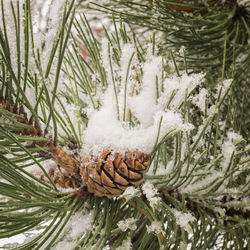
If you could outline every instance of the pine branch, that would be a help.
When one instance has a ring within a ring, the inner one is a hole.
[[[236,80],[227,80],[231,58],[228,54],[227,46],[230,33],[222,37],[223,44],[220,65],[224,79],[215,76],[217,91],[208,89],[209,81],[203,74],[190,74],[189,67],[195,70],[195,65],[190,64],[188,53],[183,61],[172,51],[165,57],[161,57],[157,47],[159,38],[155,33],[148,39],[140,39],[124,22],[114,23],[114,32],[103,26],[103,36],[97,37],[84,15],[73,12],[73,2],[66,3],[62,21],[45,68],[40,61],[40,52],[36,53],[34,34],[27,32],[33,28],[29,2],[25,1],[24,56],[20,54],[13,60],[11,43],[5,23],[0,30],[1,60],[0,91],[0,238],[6,237],[42,227],[42,233],[16,249],[65,248],[70,249],[81,248],[86,249],[94,247],[98,249],[109,248],[116,249],[130,247],[137,249],[181,248],[188,246],[207,249],[218,247],[242,249],[248,245],[249,218],[249,146],[242,136],[233,132],[228,116],[232,117],[232,86]],[[196,5],[178,1],[178,8],[168,0],[168,10],[177,26],[184,22],[186,16],[178,10],[200,13],[206,23],[206,17],[218,10],[219,5],[210,3],[211,13],[202,13],[209,8],[202,3]],[[12,17],[15,21],[17,51],[21,51],[21,22],[21,8],[12,6]],[[151,12],[151,4],[137,6]],[[223,23],[215,29],[226,30],[228,24]],[[144,22],[147,26],[153,20],[144,17]],[[35,70],[31,65],[32,55],[35,59]],[[124,1],[130,9],[134,2]],[[15,59],[18,67],[17,73],[13,67]],[[219,15],[217,21],[226,13],[223,7],[223,15]],[[24,62],[28,68],[24,68],[19,62]],[[34,95],[34,100],[29,99],[30,93]],[[199,49],[196,54],[205,55]],[[177,32],[180,39],[186,40]]]

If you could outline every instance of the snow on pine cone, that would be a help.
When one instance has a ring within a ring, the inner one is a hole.
[[[82,178],[83,185],[87,185],[88,192],[100,197],[105,196],[109,198],[118,196],[123,193],[125,189],[129,186],[136,186],[140,185],[143,181],[143,176],[148,170],[150,163],[150,155],[136,150],[132,152],[126,152],[124,155],[118,152],[114,152],[110,150],[107,150],[102,153],[101,157],[86,157],[83,162],[80,168],[80,174]]]
[[[118,196],[123,193],[128,186],[139,186],[143,181],[143,176],[148,170],[150,163],[150,155],[137,150],[126,152],[124,154],[110,150],[105,150],[100,157],[94,156],[87,157],[81,162],[76,159],[75,156],[64,151],[63,148],[49,138],[47,142],[39,142],[34,141],[33,146],[42,146],[47,147],[47,151],[42,151],[39,153],[53,160],[57,164],[57,168],[50,169],[48,174],[58,188],[67,188],[77,189],[76,194],[83,197],[88,192],[100,197],[104,196],[111,198]],[[14,131],[14,133],[30,136],[37,136],[44,137],[45,135],[33,120],[28,118],[27,114],[22,107],[15,107],[12,99],[8,102],[6,98],[0,96],[0,107],[7,110],[12,113],[17,114],[22,116],[22,118],[18,118],[17,121],[24,124],[29,125],[30,128],[26,128],[22,131]],[[42,174],[39,178],[49,184],[49,180]]]

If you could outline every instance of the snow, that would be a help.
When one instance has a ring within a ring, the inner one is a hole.
[[[193,181],[187,185],[184,185],[179,188],[179,190],[182,194],[183,193],[187,194],[191,196],[194,194],[198,194],[201,196],[207,193],[207,191],[210,187],[211,183],[213,183],[224,178],[224,174],[222,171],[218,171],[214,170],[212,171],[208,171],[207,173],[205,172],[203,173],[205,177],[198,179],[198,177],[193,180],[195,181]],[[216,192],[220,192],[222,187],[221,185],[219,190],[219,187],[216,191]]]
[[[243,140],[243,137],[239,134],[235,132],[231,131],[227,132],[227,134],[228,140],[232,141],[235,145],[236,144]]]
[[[147,200],[149,201],[151,206],[153,207],[158,204],[161,200],[161,198],[159,196],[158,190],[154,187],[152,183],[148,181],[147,181],[142,185],[142,189],[145,196],[146,195]]]
[[[108,82],[112,83],[111,70],[110,65],[109,60],[110,62],[109,56],[112,57],[112,49],[110,49],[110,56],[109,53],[109,42],[107,38],[106,37],[102,39],[102,41],[101,46],[102,44],[101,53],[102,64],[107,73],[107,78]]]
[[[127,74],[128,71],[131,75],[132,71],[129,69],[133,66],[135,62],[134,57],[132,58],[133,55],[135,51],[134,50],[134,46],[131,44],[124,44],[122,48],[122,52],[120,62],[120,70],[121,82],[124,83],[126,82]],[[125,84],[124,86],[123,84],[122,89],[124,91]],[[132,59],[130,67],[129,68],[130,60]]]
[[[205,113],[206,101],[206,97],[208,93],[208,91],[204,88],[202,88],[199,92],[199,94],[191,98],[192,103],[198,107],[203,113]]]
[[[66,124],[65,128],[71,130],[70,126],[72,126],[76,132],[76,134],[80,135],[80,131],[78,131],[82,129],[83,122],[82,124],[80,116],[80,110],[79,105],[75,104],[63,103],[65,111],[62,109],[61,105],[59,105],[56,101],[55,105],[55,109],[59,111],[60,115],[62,115],[63,119]],[[61,135],[65,135],[65,133],[61,126],[58,126],[58,130]],[[64,113],[66,110],[66,114]],[[63,98],[60,99],[63,100]]]
[[[220,83],[217,85],[217,96],[220,92],[221,90],[221,96],[224,96],[230,87],[233,81],[232,79],[227,79],[225,80],[224,80]]]
[[[173,109],[178,110],[181,104],[184,101],[186,93],[188,96],[196,86],[200,85],[203,80],[205,75],[201,73],[197,74],[188,75],[184,73],[179,77],[178,77],[174,75],[167,77],[164,81],[164,94],[159,98],[159,102],[163,103],[161,104],[166,104],[166,100],[168,101],[173,93],[175,93],[175,94],[172,101],[171,102],[170,107]]]
[[[57,33],[61,20],[64,7],[65,1],[54,1],[50,0],[44,1],[36,1],[36,5],[33,0],[31,3],[32,19],[34,31],[34,38],[35,50],[38,48],[43,53],[40,53],[40,59],[43,70],[44,69],[49,59],[49,54],[53,45],[53,42],[56,37]],[[14,72],[17,73],[17,47],[16,30],[11,6],[10,4],[12,1],[16,13],[17,8],[17,4],[19,3],[20,15],[20,24],[22,25],[24,17],[24,8],[22,7],[25,2],[24,0],[15,1],[9,0],[4,0],[4,8],[6,25],[7,29],[8,41],[10,49],[11,57],[11,61]],[[20,38],[20,58],[21,62],[24,62],[24,53],[25,43],[23,28],[21,25]],[[34,61],[32,55],[32,47],[29,43],[29,53],[30,57],[29,62],[29,66],[32,66],[34,70],[36,70]],[[2,11],[0,11],[0,18],[2,21]],[[0,21],[0,28],[2,29],[3,25]],[[21,64],[21,68],[23,68],[23,64]]]
[[[78,239],[83,236],[86,231],[91,229],[94,218],[93,214],[94,213],[90,212],[85,213],[83,208],[82,211],[78,212],[75,213],[70,219],[63,230],[64,231],[60,234],[61,236],[53,248],[53,249],[57,250],[64,249],[73,249],[74,245],[76,244]]]
[[[57,245],[52,248],[55,250],[70,249],[74,249],[75,245],[76,242],[72,242],[68,241],[69,242],[62,241],[60,242],[59,242],[56,244]]]
[[[194,216],[189,213],[184,213],[179,211],[175,209],[173,209],[173,211],[176,221],[177,224],[181,226],[184,230],[190,233],[192,233],[192,229],[190,225],[188,224],[196,220]]]
[[[173,174],[174,166],[174,162],[175,161],[171,160],[167,162],[166,166],[161,163],[163,162],[159,162],[155,173],[154,174],[154,169],[152,168],[149,169],[148,174],[151,175],[162,175],[169,176],[172,172]]]
[[[233,143],[230,141],[228,140],[224,142],[222,146],[222,154],[224,158],[224,160],[221,165],[225,172],[226,168],[227,170],[228,165],[230,162],[232,153],[235,151],[235,147]]]
[[[127,218],[129,219],[119,221],[117,224],[120,230],[124,232],[128,229],[132,230],[136,230],[137,226],[136,225],[136,219],[134,218]]]
[[[121,44],[121,58],[118,66],[112,63],[115,76],[115,86],[118,96],[118,103],[117,103],[114,89],[109,61],[109,55],[112,59],[112,47],[110,56],[108,52],[109,44],[108,39],[102,39],[102,64],[106,71],[109,86],[104,90],[99,86],[95,100],[101,104],[100,109],[95,109],[91,105],[88,97],[81,93],[78,94],[89,106],[86,111],[89,119],[87,129],[81,127],[83,145],[80,153],[81,159],[90,154],[96,155],[109,148],[119,152],[132,151],[138,149],[146,153],[151,153],[155,145],[157,136],[159,134],[158,142],[162,140],[167,133],[173,130],[178,131],[190,131],[195,127],[191,124],[184,122],[184,118],[180,108],[186,96],[204,113],[205,112],[206,98],[208,93],[205,88],[201,88],[198,95],[190,97],[191,92],[203,81],[204,74],[194,74],[188,75],[184,73],[179,77],[174,74],[162,76],[163,58],[152,55],[152,44],[149,44],[145,63],[139,64],[134,44]],[[211,170],[205,177],[197,182],[193,182],[187,187],[180,187],[179,191],[185,193],[191,193],[200,189],[199,195],[206,191],[200,190],[216,179],[222,179],[230,162],[231,156],[236,149],[236,144],[242,140],[241,136],[235,132],[229,131],[226,139],[221,146],[221,154],[224,158],[220,164],[222,171]],[[75,243],[86,231],[92,229],[93,213],[85,213],[81,211],[73,215],[64,229],[62,236],[53,249],[72,249]],[[48,33],[35,36],[35,40],[40,47],[46,42],[42,56],[42,64],[46,65],[52,43],[60,23],[64,2],[49,1],[51,6],[40,14],[49,16]],[[143,193],[153,208],[161,202],[158,191],[150,181],[146,181],[142,186]],[[196,219],[189,213],[184,213],[173,209],[177,224],[189,233],[193,232],[190,223]],[[61,99],[75,128],[79,121],[79,106],[72,104],[68,104],[64,98]],[[136,218],[130,218],[119,221],[117,225],[124,233],[127,229],[136,230]],[[129,186],[119,198],[123,197],[127,200],[140,195],[140,189]],[[166,167],[159,163],[156,174],[170,174],[174,167],[174,161],[169,160]],[[162,223],[154,220],[147,228],[147,232],[162,233]],[[130,237],[122,242],[122,246],[116,249],[132,249]],[[53,168],[57,169],[54,161],[48,160],[42,163],[46,170]],[[34,165],[32,169],[26,168],[36,176],[42,175],[40,168]],[[226,80],[221,85],[223,95],[230,85],[232,80]],[[27,97],[35,104],[35,92],[27,90]],[[198,133],[193,138],[196,142],[205,125],[206,119],[198,129]],[[213,115],[217,108],[214,104],[207,113]],[[143,71],[140,81],[136,80],[137,71]],[[66,88],[61,82],[58,87],[58,92]],[[128,113],[132,113],[133,125],[129,122]],[[204,140],[200,139],[198,147],[204,144]],[[56,110],[62,110],[56,101]],[[63,130],[59,128],[59,134],[64,134]],[[183,145],[183,153],[186,146],[184,140]],[[219,211],[222,216],[224,211]],[[158,78],[158,85],[155,83]],[[53,89],[51,85],[48,89]],[[223,143],[218,140],[218,144]],[[222,185],[220,189],[226,187]],[[65,191],[75,191],[70,189]],[[182,168],[185,169],[185,163]],[[132,57],[131,65],[129,66]]]
[[[139,189],[134,187],[135,186],[130,186],[118,197],[121,198],[125,198],[126,200],[127,201],[133,198],[134,197],[142,195],[140,194],[140,190]]]
[[[8,238],[4,238],[0,239],[0,249],[5,249],[6,246],[6,250],[8,245],[11,245],[12,247],[16,244],[21,244],[25,241],[26,237],[24,234],[19,234]]]
[[[70,235],[72,238],[76,238],[80,236],[84,232],[90,229],[91,228],[94,217],[92,212],[83,214],[82,212],[77,212],[72,216],[65,229],[65,233],[67,231],[71,231],[70,234]]]
[[[149,233],[154,232],[152,233],[158,234],[162,232],[163,231],[162,228],[162,223],[158,221],[154,221],[150,224],[152,225],[147,226],[149,225],[145,226],[147,227],[147,232]]]
[[[223,144],[222,145],[222,151],[223,159],[221,163],[222,171],[226,171],[230,163],[232,154],[236,151],[236,147],[235,145],[241,141],[242,140],[243,140],[242,136],[234,132],[230,131],[228,131],[227,134],[227,136]]]
[[[166,133],[172,129],[177,129],[181,130],[186,129],[190,129],[193,127],[188,124],[184,124],[181,115],[170,110],[165,112],[161,111],[155,113],[152,120],[153,124],[146,128],[140,125],[133,128],[129,128],[127,123],[120,121],[116,119],[116,111],[109,94],[112,92],[108,90],[106,94],[108,98],[105,101],[101,109],[90,116],[87,129],[84,131],[83,138],[85,142],[85,147],[87,152],[93,152],[97,154],[108,148],[111,148],[120,152],[123,152],[127,150],[134,150],[138,149],[146,153],[150,153],[152,151],[158,131],[160,120],[162,118],[159,140],[160,141]]]
[[[155,57],[150,61],[145,63],[143,67],[144,74],[143,79],[142,89],[139,95],[132,97],[131,96],[131,101],[130,105],[135,115],[140,121],[140,122],[143,127],[147,127],[151,125],[152,121],[152,118],[159,108],[157,108],[156,89],[155,81],[156,77],[156,75],[159,79],[161,75],[161,69],[162,59],[159,57]]]
[[[195,74],[189,76],[185,74],[180,77],[174,76],[165,77],[164,82],[162,79],[162,57],[151,56],[143,65],[139,66],[134,56],[129,70],[129,61],[133,53],[135,53],[135,47],[131,44],[124,44],[121,50],[122,52],[119,69],[114,75],[118,98],[118,105],[116,102],[116,97],[113,84],[110,82],[105,92],[100,97],[100,103],[102,104],[99,110],[88,109],[89,120],[87,129],[83,133],[82,139],[84,143],[82,153],[84,155],[91,153],[95,154],[99,153],[107,148],[111,148],[120,152],[138,149],[146,153],[150,153],[152,151],[159,128],[159,124],[161,119],[161,126],[160,130],[159,141],[163,138],[166,133],[173,129],[184,131],[193,129],[193,125],[183,122],[183,117],[178,111],[181,104],[184,100],[186,92],[189,93],[201,82],[204,76],[203,74]],[[112,77],[108,59],[108,39],[102,40],[102,59],[107,75],[107,79],[111,82]],[[141,82],[135,80],[134,71],[139,71],[141,66],[143,74]],[[136,125],[132,127],[127,119],[127,112],[131,112]],[[163,91],[156,88],[156,78],[158,78],[158,83],[163,82]],[[174,91],[175,93],[169,108],[166,107],[166,100],[169,100]],[[121,113],[120,120],[117,112]],[[125,77],[128,70],[128,78]],[[137,90],[135,95],[134,87]]]
[[[48,172],[52,169],[58,169],[56,168],[57,166],[56,162],[51,159],[46,159],[48,160],[43,161],[41,164],[46,171]],[[25,168],[26,171],[31,173],[35,176],[39,176],[43,175],[43,173],[41,169],[37,164],[32,164],[34,165]],[[33,162],[33,160],[29,160],[31,161],[26,161],[26,163]]]
[[[11,2],[13,2],[14,10],[18,9],[16,7],[19,1],[20,17],[21,21],[22,20],[24,15],[24,12],[22,7],[20,7],[24,4],[25,0],[16,1],[8,0],[4,0],[3,2],[3,6],[5,21],[6,31],[8,39],[8,43],[10,51],[11,60],[12,68],[16,73],[17,71],[17,65],[17,40],[15,30],[15,24],[13,16],[13,14],[11,6]],[[20,31],[20,37],[21,57],[21,61],[25,60],[24,59],[24,53],[22,53],[22,51],[24,47],[24,33]],[[2,11],[2,7],[0,7],[0,29],[3,30],[3,21],[2,23],[3,18]]]
[[[226,215],[226,209],[219,207],[214,207],[213,210],[219,213],[220,216],[223,217]]]
[[[242,6],[247,5],[248,2],[249,4],[249,0],[237,0],[238,5]]]
[[[59,29],[63,14],[65,2],[64,0],[60,1],[47,0],[42,3],[43,7],[41,9],[41,2],[34,6],[33,11],[33,22],[35,23],[34,38],[36,47],[39,48],[41,57],[40,57],[42,69],[45,70],[47,64],[49,59],[50,52],[52,48],[54,40],[57,36],[58,30]]]

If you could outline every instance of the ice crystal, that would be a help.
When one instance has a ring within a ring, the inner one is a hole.
[[[160,198],[158,195],[159,195],[158,191],[153,185],[153,184],[148,181],[146,181],[142,186],[143,193],[145,194],[151,205],[153,207],[159,203],[161,199]]]
[[[195,104],[204,114],[205,110],[206,102],[206,98],[208,91],[204,88],[202,88],[199,93],[199,94],[195,96],[191,99],[193,104]]]
[[[129,186],[123,193],[119,198],[124,198],[127,200],[133,199],[132,198],[140,195],[140,193],[139,189],[132,186]]]
[[[122,229],[120,230],[124,232],[128,229],[132,230],[136,230],[136,219],[134,218],[127,218],[129,219],[119,221],[117,225],[118,225],[119,229]]]
[[[175,215],[176,223],[179,225],[185,230],[190,233],[192,232],[192,229],[189,223],[190,223],[196,220],[194,216],[189,213],[184,213],[179,211],[175,209],[173,209],[174,215]]]
[[[150,224],[152,225],[147,226],[147,230],[149,233],[152,232],[156,234],[158,234],[162,232],[162,223],[158,221],[154,221]]]

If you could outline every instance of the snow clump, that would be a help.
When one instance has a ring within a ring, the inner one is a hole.
[[[152,233],[158,234],[162,232],[163,230],[162,231],[162,226],[161,222],[157,221],[154,221],[150,224],[152,225],[147,226],[147,232],[149,233],[154,232]]]
[[[119,221],[117,225],[118,225],[119,229],[124,232],[128,229],[132,230],[136,230],[137,226],[136,225],[136,219],[134,218],[127,218],[129,219]]]
[[[161,198],[157,195],[159,195],[158,190],[155,188],[154,188],[153,184],[148,181],[146,181],[142,186],[143,193],[146,195],[147,201],[148,199],[152,207],[155,205],[157,205],[161,200]]]
[[[192,233],[192,229],[189,223],[190,223],[196,220],[194,216],[189,213],[183,213],[175,209],[173,209],[173,211],[176,221],[176,223],[180,226],[186,231],[190,233]]]
[[[97,155],[108,148],[121,152],[132,151],[137,149],[146,153],[152,152],[158,136],[158,143],[169,131],[188,131],[193,129],[193,125],[185,122],[179,108],[187,95],[204,79],[204,74],[183,75],[179,77],[175,75],[167,76],[163,74],[163,58],[153,55],[149,53],[144,63],[139,63],[136,57],[136,49],[134,45],[130,44],[126,44],[122,45],[122,53],[119,66],[112,63],[112,71],[109,63],[112,57],[112,49],[108,54],[108,41],[104,38],[102,46],[102,62],[107,74],[107,78],[110,83],[108,87],[100,97],[99,102],[101,105],[100,109],[88,108],[88,126],[84,132],[82,138],[83,141],[82,156],[90,153]],[[143,72],[140,76],[142,80],[136,80],[139,72]],[[113,70],[116,75],[112,77]],[[203,109],[204,104],[201,104]]]

